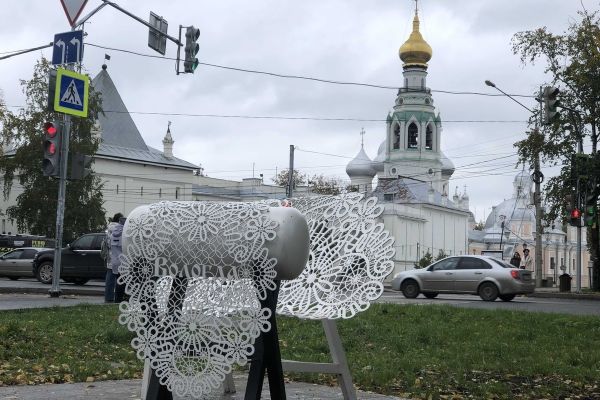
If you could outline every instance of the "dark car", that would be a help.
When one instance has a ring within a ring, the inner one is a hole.
[[[92,233],[81,236],[61,250],[61,278],[66,282],[82,285],[86,283],[91,279],[104,279],[106,272],[106,266],[104,260],[100,257],[101,249],[101,244],[105,237],[105,233]],[[41,282],[47,284],[51,283],[52,279],[54,258],[54,250],[42,251],[37,254],[33,262],[33,275]]]
[[[5,276],[12,280],[17,280],[22,277],[27,277],[29,278],[34,277],[32,270],[33,259],[38,252],[43,251],[52,250],[47,248],[23,247],[6,252],[0,256],[0,276]]]

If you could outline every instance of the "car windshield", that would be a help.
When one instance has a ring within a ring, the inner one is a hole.
[[[505,261],[494,258],[490,258],[491,261],[499,265],[504,268],[516,268],[515,266],[506,262]]]

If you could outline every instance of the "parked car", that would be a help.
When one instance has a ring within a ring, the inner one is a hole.
[[[499,298],[504,301],[511,301],[516,295],[534,293],[535,283],[532,279],[531,271],[516,268],[504,261],[493,257],[485,256],[465,255],[445,258],[432,264],[426,268],[400,272],[393,277],[392,284],[392,289],[401,291],[406,298],[415,298],[421,293],[428,298],[434,298],[440,293],[477,294],[485,301],[493,301]]]
[[[5,276],[12,280],[17,280],[22,277],[34,277],[32,270],[33,259],[38,252],[42,251],[51,250],[47,248],[23,247],[6,252],[0,256],[0,276]]]
[[[82,285],[86,283],[91,279],[105,279],[106,267],[104,260],[100,257],[101,243],[105,237],[105,233],[89,233],[81,236],[61,250],[61,278],[66,282]],[[47,284],[51,283],[52,279],[54,258],[54,250],[49,251],[40,251],[33,260],[33,275],[41,282]]]

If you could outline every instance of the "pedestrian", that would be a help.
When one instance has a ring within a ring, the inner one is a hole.
[[[533,263],[533,261],[529,254],[530,252],[528,248],[527,248],[523,250],[523,252],[524,256],[521,261],[521,265],[520,268],[522,269],[526,269],[530,271],[532,271]]]
[[[519,268],[521,264],[521,257],[519,251],[515,252],[513,256],[510,260],[510,264],[514,266],[515,268]]]
[[[117,281],[120,275],[119,270],[121,263],[120,257],[122,253],[122,238],[123,228],[126,218],[121,216],[119,219],[118,224],[113,228],[111,237],[110,248],[110,255],[112,271],[116,282],[114,296],[114,302],[119,303],[124,300],[125,292],[125,285]]]
[[[107,270],[105,280],[105,303],[113,303],[115,299],[116,276],[113,274],[113,270],[111,265],[110,246],[113,230],[119,223],[120,218],[124,216],[120,213],[116,213],[110,221],[105,232],[106,234],[101,245],[101,257],[104,259]]]

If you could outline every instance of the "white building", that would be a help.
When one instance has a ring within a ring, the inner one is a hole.
[[[435,257],[442,252],[448,255],[466,254],[468,250],[468,238],[469,220],[473,218],[469,210],[468,195],[452,200],[448,199],[448,185],[454,170],[453,163],[441,152],[442,126],[440,115],[436,114],[431,91],[426,85],[428,63],[432,55],[432,50],[420,33],[418,13],[414,13],[413,30],[408,39],[400,48],[399,55],[403,63],[404,86],[399,89],[394,106],[387,116],[386,135],[373,162],[362,148],[357,155],[347,166],[346,171],[353,185],[363,192],[370,192],[383,202],[385,208],[383,219],[386,227],[395,238],[395,272],[413,268],[415,263],[428,252]],[[373,179],[377,174],[377,187],[372,191]]]
[[[108,218],[118,212],[126,215],[139,205],[152,203],[163,200],[185,200],[246,201],[285,197],[285,188],[263,184],[261,178],[248,178],[240,182],[236,181],[211,178],[204,176],[200,167],[174,156],[175,142],[169,123],[164,137],[162,151],[149,146],[145,142],[108,72],[105,64],[101,71],[92,81],[93,88],[101,93],[103,108],[106,112],[100,114],[92,132],[100,141],[94,160],[92,168],[103,184],[104,209]],[[2,232],[18,233],[15,222],[3,216],[0,222]],[[4,210],[11,205],[15,204],[17,192],[13,190],[8,200],[0,202],[0,209]],[[69,209],[65,209],[65,218],[69,218]]]

